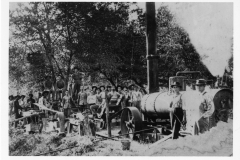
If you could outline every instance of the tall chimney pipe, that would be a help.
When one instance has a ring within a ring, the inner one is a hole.
[[[155,3],[153,2],[146,2],[146,32],[147,50],[147,57],[146,55],[147,61],[147,66],[148,72],[147,70],[148,86],[148,92],[151,93],[157,92],[159,91],[158,76],[158,60],[159,56],[156,53],[156,29],[155,10]]]

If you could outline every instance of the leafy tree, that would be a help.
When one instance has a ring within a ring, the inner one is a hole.
[[[20,9],[10,12],[10,27],[12,35],[12,39],[10,39],[10,62],[17,61],[14,63],[10,63],[10,72],[13,79],[19,77],[25,77],[24,83],[27,81],[32,81],[41,84],[46,73],[50,73],[54,82],[57,74],[60,74],[64,79],[66,85],[69,80],[73,66],[77,67],[82,71],[86,73],[86,77],[91,76],[93,81],[108,80],[112,85],[116,85],[116,81],[121,84],[131,80],[140,86],[147,84],[146,38],[145,40],[145,14],[140,8],[130,11],[130,7],[134,3],[110,2],[81,2],[83,3],[75,2],[70,3],[64,2],[53,3],[41,2],[30,3],[25,7],[20,5]],[[199,70],[203,72],[205,77],[211,77],[210,73],[202,63],[200,57],[191,43],[188,34],[180,27],[175,23],[174,18],[166,6],[162,6],[158,9],[157,18],[157,53],[160,57],[159,64],[159,78],[166,79],[175,75],[177,71],[187,70]],[[137,19],[131,20],[128,18],[132,11],[137,14]],[[21,61],[22,65],[15,65]]]
[[[56,7],[57,3],[37,2],[32,3],[28,3],[28,5],[24,7],[20,4],[20,9],[14,10],[16,11],[10,13],[10,26],[12,30],[12,35],[14,39],[21,47],[26,47],[27,59],[30,64],[29,70],[35,79],[35,81],[43,81],[46,74],[50,74],[52,77],[52,81],[55,82],[55,78],[58,73],[64,78],[65,84],[68,84],[69,77],[71,73],[71,68],[76,62],[74,60],[74,56],[77,52],[79,47],[77,45],[75,35],[76,31],[72,30],[73,25],[79,25],[75,22],[70,24],[66,18],[62,16],[62,19],[56,17],[62,12]]]

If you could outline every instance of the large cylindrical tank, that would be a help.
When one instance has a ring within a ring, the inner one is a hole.
[[[141,105],[141,110],[144,115],[151,118],[168,119],[169,117],[169,108],[171,100],[171,97],[169,93],[167,92],[163,92],[161,93],[154,93],[146,95],[142,98]]]
[[[151,118],[168,119],[169,117],[169,110],[172,97],[169,93],[170,92],[164,92],[160,93],[154,93],[146,95],[142,98],[141,105],[141,110],[144,115]],[[215,111],[213,117],[212,115],[212,120],[211,125],[215,125],[216,117],[217,113],[219,117],[220,116],[222,116],[218,114],[223,114],[223,111],[227,109],[227,110],[232,109],[233,105],[233,94],[232,90],[228,89],[211,89],[207,92],[212,96],[215,108]],[[194,110],[198,111],[197,110],[200,105],[199,97],[197,91],[183,91],[182,94],[182,100],[184,101],[184,105],[188,108],[188,112],[192,112]],[[193,118],[197,116],[190,113],[191,114],[187,114],[193,117],[189,117],[189,119],[195,119]]]

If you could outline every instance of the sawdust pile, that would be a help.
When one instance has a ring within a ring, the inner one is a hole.
[[[131,144],[130,150],[122,150],[122,145],[120,141],[117,141],[108,140],[100,142],[99,142],[97,146],[95,147],[95,151],[93,152],[89,152],[83,155],[86,156],[139,156],[144,154],[144,152],[143,152],[147,145],[148,144],[139,144],[138,142],[132,141]]]
[[[207,156],[228,156],[232,154],[233,152],[233,125],[232,120],[228,120],[230,121],[227,123],[223,122],[219,122],[216,127],[213,128],[209,131],[203,134],[201,134],[197,136],[189,136],[175,140],[168,140],[162,143],[158,144],[157,143],[151,148],[147,149],[144,155],[149,156],[198,156],[202,155]]]
[[[141,144],[132,140],[130,150],[126,151],[122,151],[122,145],[120,141],[104,140],[105,141],[94,142],[93,139],[84,136],[84,137],[75,136],[71,137],[60,137],[56,135],[48,134],[44,134],[24,135],[22,130],[14,130],[10,129],[9,135],[10,139],[9,150],[10,151],[9,156],[31,156],[71,147],[78,146],[73,148],[61,151],[46,154],[46,156],[230,156],[233,152],[233,124],[231,119],[228,123],[222,122],[218,123],[217,127],[212,128],[209,132],[196,136],[189,136],[175,140],[168,140],[162,143],[157,142],[154,144]]]

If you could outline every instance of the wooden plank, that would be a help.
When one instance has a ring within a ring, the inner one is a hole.
[[[37,103],[33,103],[33,104],[38,106],[40,110],[44,110],[54,112],[55,113],[59,113],[59,111],[54,110],[50,109],[43,105]]]
[[[111,121],[109,118],[109,104],[107,92],[105,90],[105,94],[106,106],[106,121],[107,125],[108,137],[111,137],[111,123],[110,125]]]
[[[34,116],[39,115],[39,113],[37,113],[27,116],[16,119],[15,119],[9,122],[14,122],[25,119],[26,118]]]

